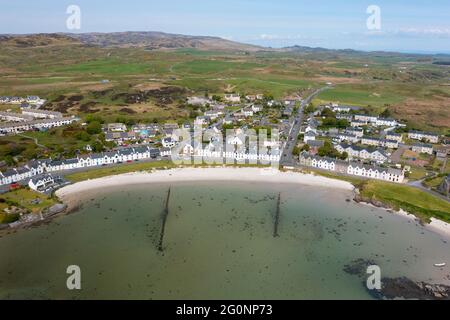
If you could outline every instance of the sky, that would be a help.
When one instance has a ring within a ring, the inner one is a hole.
[[[217,36],[235,41],[265,46],[278,47],[297,45],[338,49],[348,48],[369,51],[378,50],[423,53],[450,53],[450,0],[296,0],[166,0],[162,1],[148,0],[38,0],[0,0],[0,34],[70,32],[82,33],[87,32],[151,31],[194,35]],[[77,5],[81,10],[80,29],[71,30],[67,28],[66,22],[70,15],[66,12],[69,5]],[[367,12],[369,6],[376,6],[379,10],[379,15],[374,11]]]

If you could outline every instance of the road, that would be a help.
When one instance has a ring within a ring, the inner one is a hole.
[[[408,182],[408,185],[417,189],[419,189],[425,192],[442,199],[448,202],[450,202],[450,199],[444,195],[429,188],[425,187],[422,183],[423,183],[425,179],[421,179],[423,180],[419,180]]]
[[[331,88],[330,86],[326,86],[313,92],[310,96],[303,100],[297,114],[293,116],[292,125],[290,132],[288,137],[281,157],[280,164],[283,166],[294,166],[296,162],[292,153],[298,141],[298,137],[303,120],[304,114],[304,109],[312,100],[316,96],[323,91]]]

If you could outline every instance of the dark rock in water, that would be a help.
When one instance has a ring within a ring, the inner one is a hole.
[[[352,275],[356,275],[360,277],[365,277],[367,273],[367,268],[372,265],[376,265],[375,261],[370,260],[358,259],[354,261],[353,261],[349,264],[344,266],[344,272],[345,272]]]
[[[394,299],[398,298],[428,300],[450,300],[450,286],[435,284],[431,284],[423,282],[417,282],[405,277],[401,277],[399,278],[386,278],[382,279],[382,288],[380,291],[376,290],[369,290],[371,295],[378,299]]]
[[[8,229],[10,227],[9,224],[0,224],[0,230]]]

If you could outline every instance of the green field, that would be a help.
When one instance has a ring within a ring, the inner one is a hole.
[[[428,223],[432,217],[448,222],[450,222],[450,203],[420,190],[409,186],[387,183],[373,180],[364,183],[360,189],[361,194],[366,201],[373,200],[380,201],[388,205],[397,210],[402,209],[415,215],[423,221]]]
[[[388,104],[392,105],[403,101],[405,97],[401,93],[392,91],[388,88],[381,84],[379,85],[338,85],[334,88],[323,92],[317,98],[326,101],[365,107],[366,106],[382,107]]]
[[[387,205],[395,210],[402,209],[409,213],[414,215],[424,222],[429,223],[432,217],[448,222],[450,222],[450,203],[416,188],[405,185],[397,184],[374,180],[365,180],[354,177],[344,176],[322,171],[307,169],[316,174],[334,179],[344,180],[354,185],[359,190],[363,200],[369,203],[373,200]]]
[[[32,191],[26,188],[22,188],[14,191],[9,192],[0,196],[0,197],[4,199],[8,202],[15,204],[20,207],[27,209],[30,213],[38,213],[42,210],[51,206],[57,202],[55,200],[40,193]],[[31,202],[39,198],[40,203],[33,203]]]

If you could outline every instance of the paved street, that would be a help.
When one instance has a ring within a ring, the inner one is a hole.
[[[301,126],[303,121],[304,113],[304,109],[312,100],[316,96],[323,91],[329,89],[331,86],[327,86],[317,90],[305,99],[302,102],[297,114],[293,116],[292,122],[292,127],[289,134],[285,147],[283,151],[281,159],[280,164],[284,166],[293,166],[296,162],[292,154],[294,148],[297,144]]]

